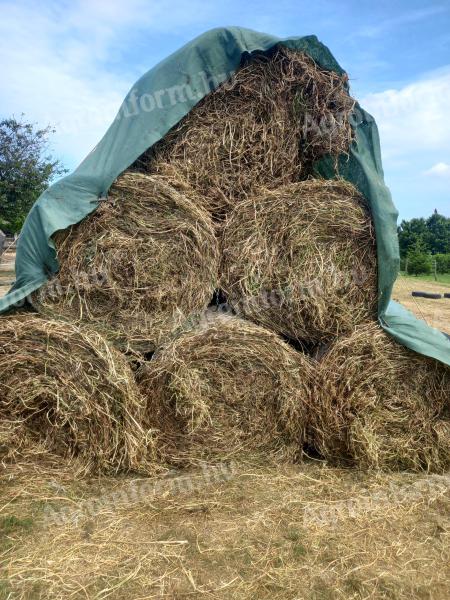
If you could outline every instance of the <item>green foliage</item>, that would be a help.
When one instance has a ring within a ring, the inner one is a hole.
[[[426,223],[429,237],[428,242],[432,254],[445,253],[450,253],[450,218],[446,218],[445,216],[438,214],[436,210],[435,210],[432,216],[427,219]]]
[[[20,231],[26,216],[37,198],[48,186],[52,179],[66,172],[59,160],[54,160],[48,153],[48,136],[55,132],[49,126],[43,129],[38,129],[32,124],[11,118],[0,121],[0,227],[8,232],[13,233]]]
[[[431,273],[432,266],[430,256],[426,254],[413,254],[410,258],[408,264],[408,273],[415,275],[423,274],[427,274]]]
[[[410,221],[403,220],[398,228],[399,244],[401,257],[405,258],[408,254],[415,246],[417,242],[421,243],[425,252],[431,252],[431,254],[443,254],[450,253],[450,218],[440,215],[436,210],[428,219],[420,218],[411,219]]]
[[[436,269],[438,273],[450,273],[450,253],[446,253],[448,254],[436,254],[433,258],[436,262]]]
[[[400,249],[400,253],[402,257],[406,257],[408,251],[414,247],[418,240],[427,243],[428,234],[425,219],[421,218],[416,218],[409,221],[403,220],[398,228],[398,232]]]
[[[0,517],[0,532],[3,536],[16,531],[19,529],[28,529],[32,528],[33,522],[31,518],[27,518],[23,519],[16,517],[13,515],[8,515]]]
[[[407,257],[408,269],[408,273],[415,275],[423,274],[427,274],[431,273],[432,267],[432,260],[430,254],[427,253],[425,244],[418,238],[414,246],[408,253]]]

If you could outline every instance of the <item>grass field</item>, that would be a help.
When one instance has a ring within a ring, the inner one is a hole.
[[[417,317],[426,321],[429,325],[450,334],[450,299],[445,297],[437,300],[411,297],[411,291],[421,291],[444,294],[450,290],[450,283],[421,278],[400,274],[394,286],[393,295],[393,299],[398,301],[414,313]]]
[[[231,480],[207,484],[193,492],[162,491],[159,495],[127,502],[115,506],[105,501],[95,510],[76,512],[87,498],[103,498],[113,488],[116,493],[129,488],[132,478],[102,479],[89,482],[76,481],[66,470],[42,464],[5,469],[0,478],[0,600],[106,599],[117,600],[183,599],[194,598],[245,600],[320,600],[413,599],[446,600],[450,595],[448,566],[450,559],[450,477],[403,474],[370,474],[328,467],[314,461],[295,466],[264,465],[257,459],[235,465]],[[43,505],[67,508],[74,518],[64,524],[46,524],[42,518]]]
[[[437,280],[435,280],[434,275],[428,275],[422,274],[418,276],[410,275],[406,274],[404,271],[399,274],[403,277],[410,279],[414,281],[426,281],[444,285],[445,287],[450,287],[450,273],[437,273]]]

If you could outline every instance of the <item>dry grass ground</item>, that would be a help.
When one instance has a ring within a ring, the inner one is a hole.
[[[124,600],[205,598],[210,599],[296,599],[309,600],[416,599],[443,600],[449,598],[450,522],[449,477],[402,474],[367,475],[354,471],[333,469],[313,462],[290,467],[271,466],[255,460],[234,466],[234,476],[228,480],[176,495],[171,490],[115,508],[105,503],[96,513],[80,517],[76,523],[44,525],[41,518],[44,505],[78,508],[84,498],[101,496],[107,489],[126,489],[131,479],[106,479],[92,482],[74,481],[68,471],[40,465],[39,472],[24,466],[3,470],[0,479],[0,599],[5,600],[71,599]]]
[[[15,252],[11,251],[7,251],[0,259],[0,298],[7,293],[12,283],[15,278]]]
[[[420,278],[410,277],[399,275],[394,287],[393,294],[393,299],[399,302],[412,312],[419,318],[424,320],[431,326],[450,334],[450,298],[444,298],[435,300],[431,299],[411,297],[412,290],[444,294],[450,292],[450,284],[446,282],[437,282],[424,280]]]

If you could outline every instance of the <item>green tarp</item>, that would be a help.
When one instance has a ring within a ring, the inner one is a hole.
[[[212,29],[192,41],[154,67],[135,84],[127,96],[116,118],[101,141],[72,174],[57,182],[41,195],[28,216],[18,243],[16,263],[16,283],[8,294],[0,300],[0,312],[5,312],[19,304],[59,269],[51,237],[55,232],[78,222],[96,209],[99,199],[105,196],[114,180],[145,151],[159,140],[207,94],[232,75],[239,66],[243,55],[257,51],[266,51],[278,44],[305,51],[322,67],[344,73],[328,49],[313,36],[291,38],[282,40],[270,35],[236,27]],[[397,215],[389,191],[384,183],[378,132],[373,118],[358,106],[354,110],[353,120],[356,136],[349,158],[341,161],[341,174],[357,186],[369,202],[373,216],[377,241],[379,284],[379,320],[382,327],[402,344],[420,353],[437,359],[450,365],[450,342],[446,336],[417,319],[402,307],[390,300],[392,287],[398,273],[399,259],[396,226]],[[330,161],[325,159],[316,165],[318,174],[327,177],[334,177]]]

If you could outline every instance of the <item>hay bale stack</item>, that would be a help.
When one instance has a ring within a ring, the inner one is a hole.
[[[159,431],[158,450],[163,461],[170,464],[194,464],[204,460],[228,459],[240,453],[264,452],[280,459],[291,460],[301,452],[314,377],[314,365],[311,359],[296,352],[274,334],[251,323],[229,316],[217,316],[206,319],[197,327],[183,334],[157,353],[138,375],[138,381],[147,400],[147,410],[151,427]]]
[[[57,235],[56,241],[60,270],[56,278],[43,287],[34,297],[33,303],[40,312],[89,323],[126,350],[152,351],[167,335],[178,327],[193,313],[204,310],[212,296],[218,277],[218,247],[213,227],[208,214],[200,208],[196,196],[177,180],[171,185],[164,177],[125,173],[114,183],[107,200],[101,203],[97,211],[80,223]]]
[[[332,462],[343,462],[365,468],[375,468],[444,471],[450,466],[450,369],[437,361],[419,355],[398,344],[375,323],[358,326],[352,334],[338,339],[320,360],[316,404],[311,414],[308,436],[310,444]]]
[[[353,329],[356,324],[376,317],[377,289],[376,248],[372,221],[364,199],[350,183],[340,180],[308,180],[270,191],[264,189],[257,195],[240,202],[231,213],[223,229],[222,246],[221,286],[238,314],[292,339],[310,343],[322,343]]]
[[[152,471],[152,439],[142,427],[143,402],[133,379],[133,374],[125,358],[108,344],[99,334],[62,321],[47,320],[31,314],[0,318],[0,457],[6,462],[19,459],[23,454],[48,452],[66,459],[76,459],[83,473],[106,472],[134,469],[144,471]]]
[[[256,186],[263,185],[272,188],[304,178],[311,172],[313,163],[326,154],[337,156],[348,151],[352,138],[349,118],[355,102],[348,94],[347,77],[322,69],[304,53],[277,46],[271,54],[255,54],[246,61],[231,79],[206,96],[164,139],[141,157],[135,165],[149,172],[171,173],[175,170],[200,193],[207,208],[217,217],[221,217],[239,199],[252,193]]]

